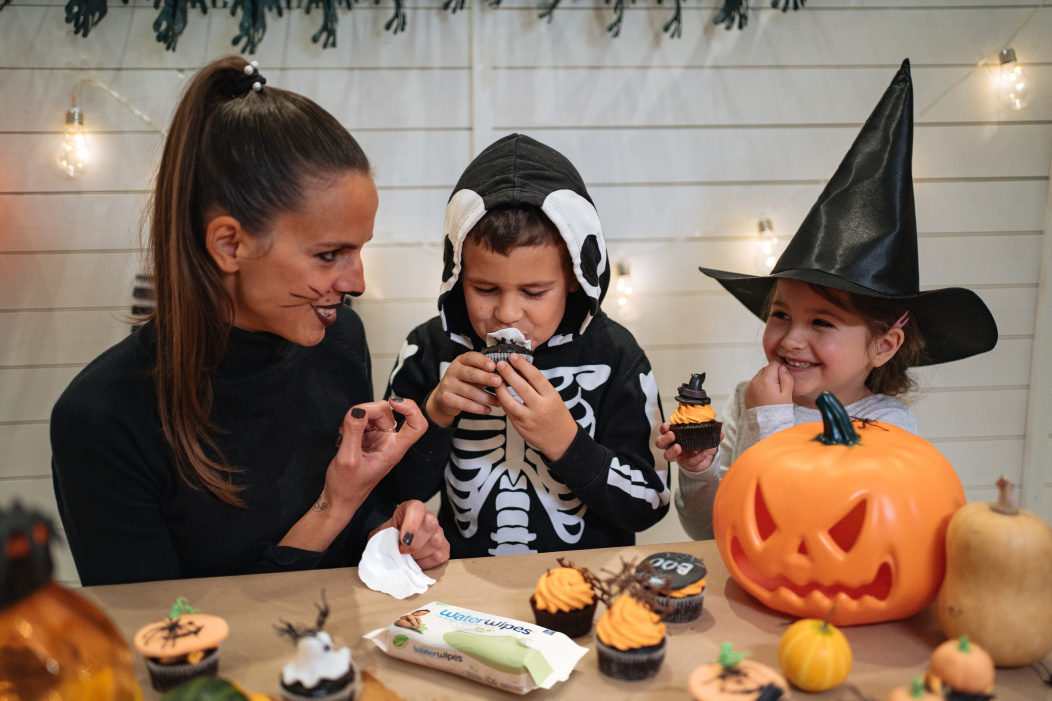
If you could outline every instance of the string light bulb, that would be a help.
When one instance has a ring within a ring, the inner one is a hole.
[[[1004,107],[1016,110],[1021,110],[1028,104],[1032,96],[1032,88],[1031,81],[1023,72],[1017,61],[1014,49],[1010,48],[1003,48],[999,54],[1000,70],[997,79],[997,91],[1000,102]]]
[[[74,105],[66,114],[65,130],[61,145],[58,150],[57,159],[58,164],[64,173],[70,178],[75,178],[83,175],[90,161],[91,153],[84,126],[84,116],[81,110]]]
[[[765,217],[759,219],[757,237],[755,244],[754,264],[758,274],[765,275],[769,273],[781,255],[784,245],[776,235],[771,220]]]
[[[633,291],[631,275],[631,267],[629,261],[618,261],[616,265],[616,276],[615,289],[618,317],[625,321],[630,321],[636,318],[636,306],[633,302]]]

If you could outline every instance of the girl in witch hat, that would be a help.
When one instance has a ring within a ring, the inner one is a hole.
[[[915,433],[919,430],[912,410],[896,398],[915,388],[908,368],[962,359],[991,350],[997,341],[997,328],[991,313],[976,293],[960,287],[920,291],[915,210],[912,183],[912,87],[907,59],[770,275],[758,277],[700,267],[766,323],[762,343],[768,364],[751,379],[738,385],[723,414],[723,439],[718,449],[687,452],[675,443],[675,433],[664,423],[655,445],[680,466],[680,485],[675,497],[682,524],[693,538],[712,538],[711,506],[721,474],[751,445],[782,429],[805,422],[822,421],[814,401],[823,390],[833,392],[853,417],[890,423]]]

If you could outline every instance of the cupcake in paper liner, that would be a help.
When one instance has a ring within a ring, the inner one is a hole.
[[[220,658],[220,644],[229,635],[229,627],[225,620],[219,617],[201,613],[187,604],[185,598],[180,597],[172,608],[167,619],[144,626],[134,635],[134,646],[145,659],[153,688],[159,691],[166,691],[196,677],[217,675]]]
[[[722,422],[716,421],[716,414],[711,405],[711,400],[702,387],[706,377],[705,373],[696,373],[691,375],[690,382],[680,385],[676,399],[679,405],[670,418],[671,429],[676,438],[675,442],[688,452],[716,448],[719,444],[722,426]]]
[[[658,602],[664,610],[662,620],[668,623],[682,623],[697,619],[702,612],[706,583],[707,568],[701,560],[688,554],[672,552],[663,552],[649,556],[637,567],[637,572],[650,575],[650,587],[658,592]]]
[[[520,330],[513,328],[506,328],[486,335],[486,346],[481,352],[494,362],[507,361],[512,353],[517,353],[529,363],[533,363],[532,342],[524,337]]]
[[[666,648],[666,626],[660,622],[661,616],[645,604],[625,593],[615,599],[596,626],[596,647],[600,672],[612,678],[627,681],[636,681],[651,678],[657,674],[664,659]]]
[[[352,662],[350,649],[346,647],[337,648],[329,634],[322,629],[329,614],[329,608],[322,593],[322,604],[317,606],[319,613],[314,627],[297,626],[283,621],[277,630],[296,644],[296,656],[283,667],[280,678],[282,697],[287,701],[351,701],[355,698],[360,681],[357,668]]]
[[[560,558],[558,560],[560,567],[548,570],[540,576],[534,593],[530,598],[530,603],[537,625],[562,633],[572,638],[587,634],[591,630],[597,601],[593,585],[595,578],[586,570],[578,568]]]

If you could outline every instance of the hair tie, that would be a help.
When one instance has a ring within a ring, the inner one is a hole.
[[[899,329],[903,328],[909,319],[909,312],[907,311],[892,325],[891,329]]]
[[[239,76],[234,82],[234,96],[237,97],[247,93],[250,90],[260,92],[267,81],[258,71],[258,64],[255,60],[244,66],[243,75]]]

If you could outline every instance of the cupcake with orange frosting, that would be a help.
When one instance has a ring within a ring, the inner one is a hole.
[[[591,629],[596,607],[596,595],[593,587],[594,577],[586,570],[574,567],[571,563],[559,559],[560,567],[547,570],[538,580],[535,592],[529,600],[537,625],[562,633],[572,638],[587,634]]]
[[[676,399],[679,405],[670,418],[671,429],[676,438],[675,443],[680,445],[684,450],[693,451],[715,448],[719,445],[722,423],[716,420],[716,413],[711,406],[711,400],[702,387],[706,377],[705,373],[694,373],[688,383],[680,385]]]
[[[706,582],[707,569],[701,560],[688,554],[672,552],[662,552],[650,556],[644,560],[636,570],[641,574],[646,573],[651,577],[648,586],[658,592],[658,602],[665,611],[662,615],[662,620],[669,623],[682,623],[697,619],[702,611]]]
[[[601,673],[618,680],[633,681],[647,679],[656,675],[664,659],[666,647],[666,627],[661,621],[661,616],[648,605],[627,594],[618,596],[600,619],[596,627],[598,663]]]
[[[204,676],[215,676],[218,672],[220,644],[228,635],[229,627],[225,620],[213,615],[203,614],[188,605],[185,598],[180,597],[172,607],[167,619],[144,626],[134,635],[134,646],[145,659],[153,687],[160,692],[171,689],[193,678]]]

